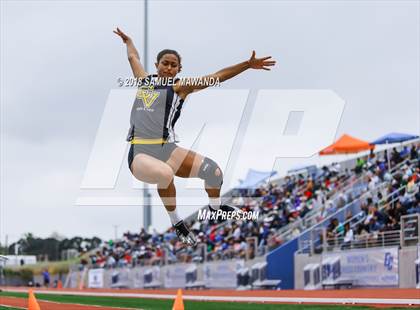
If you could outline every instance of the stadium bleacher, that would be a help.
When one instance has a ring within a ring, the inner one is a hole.
[[[399,152],[394,148],[390,157],[390,165],[388,166],[387,152],[379,152],[357,158],[350,168],[342,162],[319,168],[306,173],[290,175],[254,189],[232,189],[230,202],[248,211],[257,211],[261,215],[257,221],[229,221],[218,223],[209,220],[201,221],[194,220],[194,216],[189,217],[191,228],[197,236],[199,245],[195,248],[186,248],[178,241],[172,228],[161,234],[154,231],[150,233],[143,229],[138,233],[125,232],[121,239],[108,241],[91,258],[89,265],[94,268],[107,268],[166,265],[181,263],[198,263],[223,260],[241,259],[249,261],[261,257],[292,240],[299,240],[299,252],[311,251],[316,254],[338,248],[342,250],[358,247],[392,243],[399,235],[402,216],[420,212],[419,182],[420,178],[419,151],[419,144],[413,143],[409,149],[405,147]],[[251,284],[252,277],[242,267],[240,284],[246,287]],[[259,285],[269,279],[259,279]],[[260,264],[262,260],[255,260],[256,264]],[[250,279],[247,284],[243,278]]]
[[[334,164],[329,167],[324,167],[319,171],[317,176],[288,176],[276,184],[264,185],[252,191],[246,190],[238,191],[237,195],[232,202],[246,210],[258,211],[261,216],[258,222],[227,222],[218,225],[209,221],[191,223],[192,230],[197,234],[199,242],[207,245],[207,259],[211,260],[220,259],[245,258],[249,247],[246,238],[256,237],[258,241],[257,254],[264,254],[267,250],[271,250],[287,240],[287,235],[297,235],[304,229],[321,220],[355,198],[359,196],[360,190],[364,190],[374,187],[377,183],[393,177],[386,169],[385,160],[373,161],[371,157],[364,164],[365,173],[359,169],[360,161],[354,172],[348,170],[341,172],[339,164]],[[106,245],[92,257],[92,263],[111,267],[134,264],[146,259],[152,263],[162,261],[163,249],[169,254],[167,259],[171,262],[182,261],[186,262],[201,255],[190,251],[182,252],[176,256],[182,246],[175,240],[176,236],[171,228],[163,234],[156,233],[148,234],[143,228],[140,234],[125,233],[121,241],[111,242]],[[400,170],[394,172],[397,178],[392,186],[394,188],[400,178]],[[343,232],[344,225],[340,225],[339,232]],[[359,226],[356,231],[364,231]],[[414,208],[408,212],[413,212],[418,209]],[[394,161],[399,160],[393,154]],[[367,202],[373,199],[367,197]],[[415,153],[410,157],[415,158]],[[401,168],[407,170],[406,166]]]

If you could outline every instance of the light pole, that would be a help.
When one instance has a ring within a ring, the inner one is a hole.
[[[143,195],[143,226],[146,231],[151,224],[152,219],[151,210],[151,195],[149,189],[149,185],[145,182],[143,182],[144,186]],[[144,63],[145,71],[148,72],[148,0],[144,0]]]
[[[119,225],[113,225],[114,229],[114,241],[116,241],[118,237],[118,229]]]

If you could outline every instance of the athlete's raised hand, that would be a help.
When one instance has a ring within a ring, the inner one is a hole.
[[[128,44],[126,43],[131,41],[131,38],[128,36],[122,31],[117,27],[113,32],[122,38],[123,42],[123,43]]]
[[[148,75],[140,61],[140,57],[137,50],[134,45],[133,40],[117,27],[113,32],[119,36],[124,41],[122,42],[126,44],[127,49],[127,53],[128,59],[134,75],[137,78],[144,78]]]
[[[269,56],[261,58],[256,58],[255,55],[256,54],[254,50],[251,57],[248,61],[249,67],[253,69],[257,69],[272,70],[268,67],[274,66],[276,62],[277,61],[270,59],[273,57]]]

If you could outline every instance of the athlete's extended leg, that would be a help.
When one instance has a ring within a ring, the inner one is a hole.
[[[167,164],[157,159],[146,154],[141,153],[135,156],[131,165],[131,171],[136,178],[141,181],[153,184],[157,184],[159,195],[168,213],[172,224],[175,228],[178,235],[182,242],[191,245],[195,244],[195,238],[188,230],[183,222],[179,217],[176,210],[176,190],[173,182],[174,174],[171,167]]]

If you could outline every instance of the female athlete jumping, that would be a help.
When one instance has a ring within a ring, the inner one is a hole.
[[[174,130],[174,126],[180,115],[182,106],[187,96],[193,92],[208,87],[202,83],[182,83],[181,80],[175,78],[182,68],[180,55],[176,51],[165,49],[157,55],[156,69],[157,75],[149,75],[141,64],[139,55],[130,37],[129,37],[118,28],[113,32],[121,37],[127,48],[128,59],[134,75],[137,79],[146,81],[145,85],[139,87],[132,110],[130,121],[130,130],[127,139],[131,144],[128,159],[129,169],[138,180],[157,185],[159,195],[169,215],[172,224],[181,242],[188,245],[195,245],[196,241],[195,237],[185,224],[178,216],[176,209],[176,191],[173,180],[175,176],[186,178],[199,178],[204,180],[205,189],[209,197],[209,210],[213,212],[220,209],[227,212],[234,211],[233,207],[226,205],[221,205],[220,192],[223,180],[223,175],[219,166],[212,160],[194,152],[175,145],[176,140]],[[270,70],[270,67],[275,65],[275,61],[270,56],[256,59],[254,50],[250,59],[201,78],[207,81],[211,78],[218,79],[221,83],[251,68],[256,69]],[[171,85],[161,85],[150,86],[152,80],[161,80],[165,78],[176,81]]]

